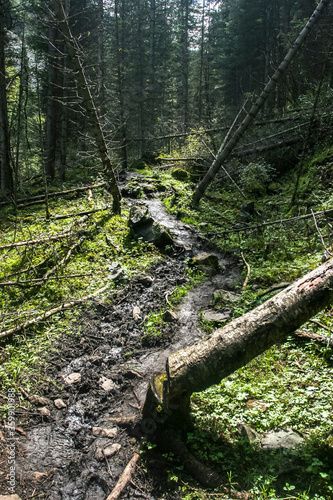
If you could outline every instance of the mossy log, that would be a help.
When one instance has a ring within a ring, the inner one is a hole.
[[[170,355],[167,360],[165,373],[156,375],[151,378],[143,413],[142,425],[144,433],[152,433],[162,423],[179,424],[181,415],[182,421],[186,421],[189,408],[190,394],[201,391],[220,381],[277,343],[283,341],[309,319],[332,303],[333,293],[333,259],[331,259],[255,309],[234,320],[193,345]]]

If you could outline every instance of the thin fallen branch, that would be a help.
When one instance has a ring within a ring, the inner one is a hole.
[[[241,252],[241,255],[244,262],[247,268],[247,274],[244,282],[242,287],[242,291],[245,291],[247,286],[248,281],[251,271],[250,265],[249,265],[244,256],[243,252]]]
[[[304,219],[311,218],[314,216],[311,214],[305,214],[305,215],[282,219],[272,221],[254,225],[249,225],[244,227],[228,230],[221,233],[222,235],[239,232],[245,231],[256,230],[262,227],[266,227],[271,225],[287,223],[293,222]],[[314,213],[315,216],[329,215],[333,216],[333,209],[328,209],[330,210],[325,210]]]
[[[314,324],[315,324],[321,328],[322,328],[330,332],[331,331],[330,328],[318,321],[314,319],[311,319],[308,321]]]
[[[300,338],[314,341],[325,347],[333,347],[333,338],[326,337],[325,335],[321,335],[317,334],[307,331],[298,329],[293,334],[299,338]]]
[[[77,274],[65,275],[50,277],[39,279],[39,278],[27,280],[17,281],[4,282],[0,283],[0,287],[13,286],[38,286],[43,284],[51,280],[55,280],[70,279],[74,278],[81,277],[91,276],[92,272],[88,273],[81,273]]]
[[[258,297],[261,297],[267,294],[280,289],[285,288],[291,284],[290,282],[280,282],[282,283],[272,285],[272,286],[267,289],[263,291],[258,294]]]
[[[330,251],[325,244],[324,239],[320,230],[318,226],[316,218],[316,214],[314,213],[312,209],[311,208],[311,212],[314,220],[315,226],[319,235],[321,239],[321,241],[326,253],[331,256],[333,256],[333,255]]]
[[[66,254],[61,260],[45,273],[42,279],[42,281],[46,281],[51,274],[56,270],[60,268],[64,263],[68,261],[73,250],[79,246],[83,241],[85,237],[81,237],[78,241],[73,244],[68,250]]]
[[[120,477],[116,485],[106,500],[117,500],[124,489],[128,483],[131,479],[132,476],[135,469],[136,464],[140,456],[139,453],[134,453],[133,457],[127,465]]]
[[[4,331],[0,332],[0,339],[3,339],[24,329],[33,325],[35,325],[62,311],[69,309],[78,304],[86,302],[90,300],[98,295],[102,294],[111,284],[112,280],[111,279],[109,283],[92,294],[86,296],[79,299],[64,303],[57,307],[47,311],[41,315],[31,320],[29,320],[17,326]]]
[[[51,197],[64,195],[69,194],[75,192],[85,191],[89,189],[93,189],[105,186],[105,182],[101,182],[90,186],[78,187],[62,191],[48,193],[48,197]],[[43,200],[43,202],[45,198],[45,194],[41,194],[43,195],[38,195],[26,198],[22,198],[17,200],[17,203],[22,203],[29,202],[35,200]],[[11,200],[7,200],[9,201],[4,201],[0,202],[0,205],[3,205],[11,203]]]
[[[88,216],[85,216],[80,219],[74,222],[64,231],[55,235],[43,238],[33,239],[21,241],[5,244],[0,246],[0,250],[1,249],[11,248],[10,249],[19,247],[26,246],[36,245],[65,238],[69,236],[74,226],[78,224],[83,224],[88,218]]]
[[[49,219],[52,220],[57,220],[69,218],[78,216],[89,215],[100,211],[107,210],[112,208],[111,205],[107,205],[101,208],[94,209],[87,211],[83,211],[78,213],[62,214],[64,215],[53,216]]]

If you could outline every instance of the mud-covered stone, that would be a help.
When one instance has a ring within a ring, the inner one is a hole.
[[[232,309],[228,309],[226,308],[222,310],[218,310],[210,309],[202,311],[202,315],[201,316],[203,321],[218,322],[224,322],[230,319],[232,315]]]
[[[191,259],[190,265],[197,268],[209,276],[212,276],[218,273],[220,269],[218,258],[216,255],[208,253],[203,252],[198,254]]]
[[[146,242],[154,244],[159,247],[162,248],[173,244],[173,239],[165,228],[156,222],[154,220],[146,207],[135,206],[131,208],[128,223],[132,237],[136,239],[141,239]]]

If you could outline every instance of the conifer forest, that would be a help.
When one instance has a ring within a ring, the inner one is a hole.
[[[333,3],[329,0],[0,0],[0,500],[333,500]]]

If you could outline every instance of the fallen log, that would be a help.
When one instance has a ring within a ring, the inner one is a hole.
[[[85,191],[89,189],[93,189],[105,186],[105,182],[101,182],[93,185],[87,186],[82,186],[61,191],[53,192],[49,192],[47,197],[51,197],[65,195],[70,194],[76,192]],[[22,203],[29,202],[35,200],[42,200],[43,203],[45,198],[45,193],[43,194],[25,198],[18,199],[16,203]],[[0,205],[5,205],[13,202],[11,201],[13,200],[6,200],[8,201],[4,201],[0,202]]]
[[[148,432],[154,432],[160,423],[178,421],[181,413],[186,420],[189,410],[190,394],[201,391],[220,381],[277,343],[283,341],[309,319],[332,303],[333,293],[333,258],[326,262],[255,309],[232,321],[203,339],[188,347],[172,354],[167,358],[165,373],[154,375],[151,379],[145,403],[141,425]]]
[[[50,241],[54,241],[65,238],[73,234],[72,230],[74,226],[82,224],[88,220],[88,216],[84,216],[78,220],[71,223],[69,227],[60,233],[50,236],[42,238],[33,239],[15,242],[10,243],[0,246],[0,250],[5,249],[10,249],[25,246],[29,246],[42,244]]]

